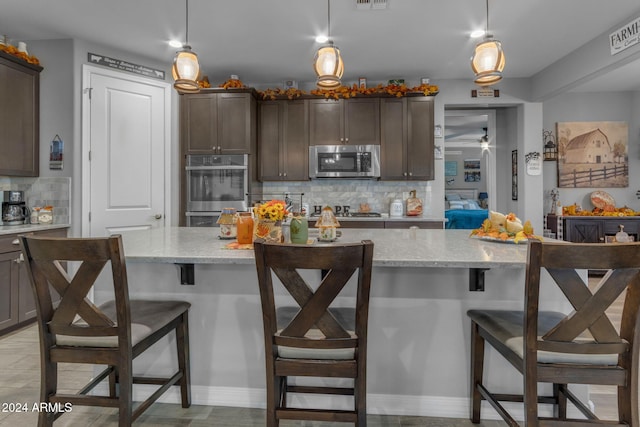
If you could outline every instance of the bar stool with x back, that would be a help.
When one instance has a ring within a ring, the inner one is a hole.
[[[373,242],[320,245],[270,244],[256,240],[254,247],[262,307],[265,345],[267,400],[267,427],[277,427],[280,419],[312,420],[355,423],[358,427],[366,427],[366,368],[368,312],[373,252]],[[354,399],[354,410],[310,409],[290,406],[289,393],[304,393],[338,395],[352,395]],[[306,384],[293,384],[290,377],[353,378],[353,386]],[[287,291],[274,291],[274,285],[279,281]],[[344,298],[338,297],[342,290],[355,287]],[[291,296],[300,307],[291,306]],[[315,274],[302,270],[316,270]]]
[[[525,280],[524,311],[488,310],[471,310],[467,313],[471,320],[471,421],[480,423],[480,409],[482,400],[487,400],[511,427],[520,425],[500,402],[523,402],[526,427],[628,426],[639,427],[638,386],[640,344],[640,243],[604,244],[589,244],[531,241],[529,245]],[[484,354],[485,341],[493,347],[523,375],[523,394],[497,394],[489,391],[483,378]],[[569,384],[611,385],[617,387],[618,421],[600,421],[588,405],[569,389]],[[573,307],[573,311],[567,314],[539,309],[540,279],[545,269]],[[608,270],[592,293],[577,271],[589,269]],[[619,330],[611,322],[607,310],[619,297],[624,299],[622,315]],[[539,404],[552,404],[554,417],[539,416]],[[538,396],[538,383],[553,384],[546,396]],[[580,418],[568,417],[568,402],[572,403],[580,413]]]
[[[40,340],[41,382],[40,400],[44,403],[114,407],[119,409],[119,427],[127,427],[161,395],[173,385],[180,385],[182,407],[190,407],[190,383],[188,313],[191,304],[181,301],[129,300],[126,266],[121,235],[102,238],[70,238],[20,237],[25,262],[35,295]],[[132,360],[171,331],[175,331],[178,370],[168,378],[133,376]],[[65,394],[58,391],[58,363],[77,363],[103,365],[107,367],[76,394]],[[114,299],[98,306],[86,298],[104,268],[109,269]],[[133,383],[160,386],[147,399],[134,408]],[[39,414],[38,427],[50,426],[63,412],[43,412]],[[88,395],[96,385],[109,378],[109,396]],[[71,261],[80,262],[76,272],[71,278],[62,265]],[[59,305],[54,308],[51,292],[56,292],[62,297]]]

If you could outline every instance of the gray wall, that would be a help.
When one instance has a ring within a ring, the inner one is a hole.
[[[559,200],[562,205],[570,205],[576,202],[585,209],[591,210],[593,206],[590,201],[590,193],[596,190],[604,190],[613,196],[618,207],[626,205],[636,210],[640,210],[640,204],[636,196],[636,191],[640,189],[640,172],[638,168],[640,164],[639,128],[640,122],[637,117],[640,112],[640,92],[602,92],[600,93],[567,93],[548,100],[543,103],[543,126],[545,130],[552,130],[556,135],[556,122],[593,121],[623,121],[628,123],[629,131],[628,147],[629,169],[629,188],[565,188],[559,189],[560,195]],[[545,213],[550,211],[549,191],[557,186],[557,161],[544,162]]]

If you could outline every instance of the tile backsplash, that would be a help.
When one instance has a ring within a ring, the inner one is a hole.
[[[416,190],[417,196],[423,200],[423,216],[434,216],[430,202],[432,193],[431,181],[416,181],[410,182],[392,181],[328,179],[326,180],[314,180],[307,182],[289,182],[285,183],[269,182],[263,182],[262,194],[264,199],[281,198],[288,192],[295,203],[300,203],[300,194],[303,193],[301,202],[309,204],[311,211],[316,205],[327,206],[350,206],[350,210],[357,211],[361,203],[368,203],[372,212],[388,213],[391,202],[396,199],[400,199],[404,202],[409,196],[410,190]]]
[[[54,223],[59,224],[70,224],[70,207],[71,177],[44,177],[32,178],[0,177],[0,191],[6,191],[10,190],[19,191],[24,191],[26,203],[27,207],[31,209],[36,206],[40,207],[48,205],[53,205]]]

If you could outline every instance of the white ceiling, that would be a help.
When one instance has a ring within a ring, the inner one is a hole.
[[[331,35],[336,45],[340,47],[345,63],[344,82],[355,82],[361,76],[374,81],[384,81],[391,78],[430,77],[433,83],[446,78],[472,78],[469,60],[476,41],[468,38],[471,31],[485,26],[486,13],[485,0],[388,0],[388,10],[356,10],[356,0],[331,0]],[[327,30],[327,0],[189,0],[189,42],[199,57],[204,72],[214,85],[223,81],[231,74],[238,74],[243,81],[252,83],[277,84],[288,78],[309,83],[315,80],[311,65],[313,55],[318,46],[314,41],[316,35]],[[145,56],[169,64],[176,49],[169,47],[167,41],[172,38],[185,39],[185,1],[178,0],[0,0],[0,32],[15,41],[64,38],[75,38],[127,50],[140,57],[143,64]],[[529,78],[585,43],[640,14],[640,2],[634,0],[489,0],[489,29],[504,45],[507,62],[504,74],[508,78]],[[619,90],[629,90],[629,78],[634,88],[638,88],[638,72],[623,76],[614,75],[609,83]],[[601,90],[606,77],[596,87]]]

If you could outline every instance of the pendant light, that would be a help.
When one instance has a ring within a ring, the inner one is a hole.
[[[481,86],[488,86],[496,83],[502,79],[502,74],[505,64],[505,57],[500,41],[493,39],[488,30],[489,25],[489,9],[488,0],[486,0],[486,11],[487,15],[485,33],[485,39],[476,45],[471,61],[471,67],[475,74],[474,82]]]
[[[321,46],[316,53],[314,59],[314,70],[317,76],[317,86],[321,89],[333,89],[338,88],[341,84],[341,80],[344,70],[344,64],[338,47],[334,45],[330,37],[330,0],[327,0],[328,8],[328,33],[327,35],[329,39],[326,45]]]
[[[191,47],[188,43],[188,0],[186,0],[186,31],[185,44],[183,44],[181,51],[177,52],[173,62],[172,73],[174,80],[174,88],[180,92],[195,93],[200,91],[200,88],[197,82],[200,70],[197,55],[191,51]]]

